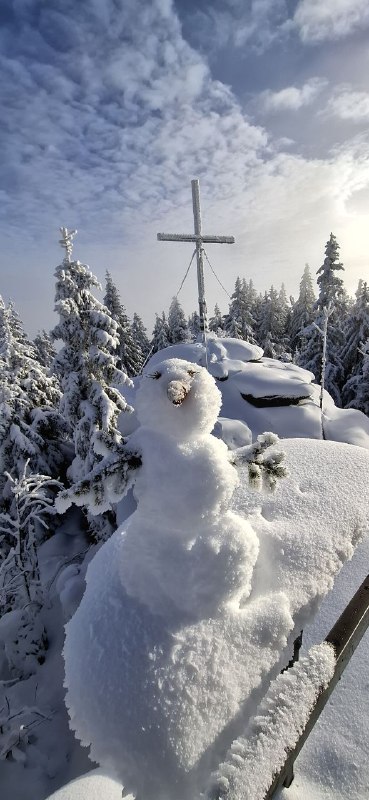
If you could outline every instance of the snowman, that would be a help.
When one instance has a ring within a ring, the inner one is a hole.
[[[249,521],[228,509],[239,478],[225,444],[211,435],[221,407],[221,395],[208,371],[180,359],[169,359],[143,374],[135,403],[140,426],[129,438],[129,452],[139,454],[140,466],[134,473],[137,510],[98,552],[87,570],[86,590],[78,610],[67,626],[64,652],[68,709],[72,727],[83,744],[91,746],[90,756],[121,781],[126,790],[143,800],[190,800],[206,775],[241,727],[249,698],[279,661],[293,626],[287,595],[278,591],[253,598],[251,594],[259,541]],[[252,467],[260,474],[262,461]]]

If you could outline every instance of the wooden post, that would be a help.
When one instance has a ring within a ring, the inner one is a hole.
[[[202,229],[200,198],[200,186],[198,178],[191,181],[192,190],[192,194],[194,225],[194,234],[170,234],[158,233],[156,238],[160,241],[176,241],[195,242],[196,247],[197,267],[198,296],[200,323],[200,328],[203,333],[207,330],[207,312],[205,294],[203,259],[203,243],[233,244],[235,240],[233,236],[203,236]]]

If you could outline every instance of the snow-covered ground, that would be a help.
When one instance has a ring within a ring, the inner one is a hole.
[[[368,689],[369,631],[362,640],[295,763],[295,778],[290,788],[283,790],[276,795],[276,800],[367,800],[369,783],[369,764],[367,756],[369,745],[369,694]],[[352,560],[346,563],[336,579],[334,587],[322,602],[319,612],[311,624],[304,629],[302,656],[312,645],[321,643],[368,571],[369,555],[369,541],[367,537],[357,548]],[[96,800],[120,800],[121,786],[111,779],[94,770],[64,787],[63,792],[52,796],[52,800]],[[34,800],[39,800],[43,795],[34,795]]]
[[[322,420],[312,375],[294,366],[261,358],[261,350],[233,340],[210,340],[208,354],[209,371],[214,374],[224,402],[218,422],[219,396],[212,379],[197,366],[205,361],[203,345],[183,345],[155,355],[127,399],[138,409],[140,428],[134,414],[129,416],[130,440],[143,459],[136,482],[137,511],[131,495],[122,505],[122,526],[95,555],[90,550],[81,569],[79,562],[86,546],[70,511],[68,526],[41,547],[42,582],[50,586],[49,630],[54,631],[47,660],[27,682],[24,703],[31,697],[44,716],[15,758],[0,763],[1,797],[7,800],[92,800],[116,800],[127,775],[128,788],[140,785],[140,800],[195,800],[208,789],[210,776],[220,774],[233,741],[247,740],[244,752],[252,752],[255,742],[254,714],[266,714],[262,703],[270,685],[290,658],[294,636],[304,627],[303,652],[319,677],[330,672],[327,660],[307,654],[310,647],[321,641],[368,571],[369,542],[365,535],[369,510],[369,421],[362,413],[338,410],[326,394],[323,424],[327,441],[322,441]],[[369,775],[366,754],[369,743],[369,709],[367,672],[369,635],[364,639],[298,759],[294,784],[279,794],[285,800],[368,800]],[[248,445],[262,430],[274,430],[285,439],[275,449],[284,450],[288,476],[279,480],[275,494],[252,492],[248,486]],[[74,741],[62,702],[62,627],[79,605],[87,566],[87,591],[68,629],[66,650],[68,697],[74,727],[105,767],[88,772],[87,750]],[[236,791],[228,800],[252,800],[240,770]],[[159,366],[164,355],[188,360],[188,365]],[[6,696],[12,704],[23,700],[9,685]],[[229,465],[226,448],[221,438],[229,445],[239,474]]]

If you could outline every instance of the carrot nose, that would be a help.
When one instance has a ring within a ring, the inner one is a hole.
[[[178,380],[172,380],[168,385],[167,390],[167,394],[169,399],[173,404],[177,406],[181,405],[187,396],[191,388]]]

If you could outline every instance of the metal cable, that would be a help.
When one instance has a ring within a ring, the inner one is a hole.
[[[224,291],[230,300],[231,298],[232,300],[231,296],[218,277],[210,262],[206,251],[203,247],[203,252],[208,263],[210,267],[210,268],[219,284]]]
[[[189,272],[191,266],[195,255],[196,253],[196,247],[195,250],[194,250],[189,264],[185,274],[178,291],[177,292],[175,296],[177,298],[184,284]]]

